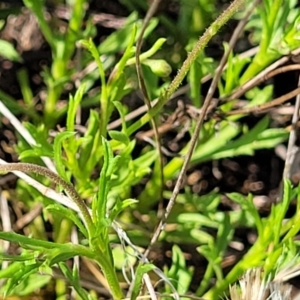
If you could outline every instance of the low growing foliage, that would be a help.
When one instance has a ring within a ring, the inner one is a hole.
[[[278,74],[300,69],[299,65],[290,61],[300,53],[299,27],[300,9],[294,0],[235,1],[224,7],[217,1],[178,1],[177,22],[164,11],[165,2],[153,0],[148,8],[146,2],[133,0],[119,1],[117,6],[126,9],[127,16],[118,18],[100,13],[101,17],[111,18],[114,29],[102,34],[95,24],[98,14],[92,14],[97,1],[54,1],[51,5],[44,1],[23,0],[23,7],[2,4],[0,28],[5,31],[5,23],[11,15],[22,16],[26,13],[35,19],[52,59],[38,75],[40,92],[34,89],[25,63],[26,55],[8,39],[0,39],[1,63],[24,64],[16,75],[22,100],[18,100],[0,88],[0,112],[3,117],[2,127],[15,132],[14,157],[8,162],[1,159],[0,170],[4,180],[11,171],[20,178],[15,185],[4,182],[1,192],[1,249],[0,296],[24,296],[50,289],[57,299],[97,299],[101,297],[117,299],[147,297],[153,299],[187,299],[193,297],[204,299],[219,299],[230,295],[231,299],[288,299],[290,291],[283,291],[281,283],[297,275],[299,261],[297,235],[299,231],[300,189],[291,183],[291,176],[284,176],[276,202],[270,205],[269,214],[260,214],[254,195],[208,188],[203,192],[188,185],[187,173],[205,164],[222,160],[256,155],[258,150],[273,149],[290,138],[285,174],[290,174],[293,161],[291,147],[296,147],[295,128],[299,117],[295,113],[290,130],[276,119],[274,109],[281,106],[300,93],[299,87],[283,95],[278,95],[271,80]],[[211,40],[222,38],[222,59],[214,57],[206,50]],[[13,227],[8,202],[18,213],[24,225]],[[257,46],[250,54],[235,50],[243,42]],[[243,244],[238,234],[239,230],[256,238]],[[154,254],[171,244],[160,263]],[[229,255],[234,244],[239,246],[238,255]],[[232,18],[237,25],[233,33],[228,23]],[[230,41],[223,40],[224,31],[232,33]],[[89,270],[89,285],[84,278],[84,268]],[[256,282],[258,293],[248,283],[252,280]],[[292,203],[296,203],[292,215],[287,213]],[[65,17],[60,17],[60,9],[65,9]],[[231,210],[224,207],[224,203],[230,203]],[[254,124],[249,116],[257,115]],[[16,210],[15,202],[23,204]],[[227,263],[234,256],[234,262]]]

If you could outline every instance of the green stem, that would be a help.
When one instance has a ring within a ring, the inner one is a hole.
[[[114,272],[114,267],[111,263],[109,258],[108,255],[104,255],[100,250],[100,255],[93,259],[95,259],[101,268],[110,288],[111,288],[111,291],[110,291],[112,295],[114,300],[119,300],[124,298],[122,291],[120,287],[119,281],[117,277],[115,270]]]
[[[282,0],[273,0],[271,4],[272,5],[268,7],[268,11],[266,12],[260,12],[266,14],[266,22],[265,26],[263,26],[262,40],[260,46],[260,52],[264,53],[265,56],[273,37],[275,29],[275,23],[278,16],[278,14],[279,10],[282,5]],[[267,5],[266,3],[265,6]]]
[[[129,135],[133,134],[137,130],[148,122],[152,118],[160,112],[162,108],[170,98],[180,85],[198,56],[203,50],[211,39],[218,31],[233,15],[240,7],[246,0],[235,0],[210,26],[204,33],[200,38],[193,49],[188,55],[181,68],[178,73],[169,86],[165,93],[164,93],[159,97],[159,101],[142,118],[129,127],[128,132]]]
[[[282,5],[282,0],[273,0],[271,6],[267,7],[267,2],[265,5],[264,11],[260,11],[261,19],[263,20],[262,35],[258,53],[257,53],[252,62],[243,75],[240,80],[241,85],[246,82],[257,74],[277,58],[280,55],[276,53],[270,53],[268,50],[275,32],[276,30],[275,25],[279,10]]]
[[[103,251],[99,248],[98,239],[93,238],[93,233],[95,233],[95,227],[91,217],[86,206],[72,185],[65,181],[56,174],[44,167],[32,164],[24,163],[11,163],[9,164],[0,164],[0,172],[20,171],[26,173],[35,173],[46,177],[53,181],[54,183],[63,187],[77,206],[81,212],[88,228],[90,240],[90,247],[92,248],[92,252],[81,245],[76,245],[72,244],[72,249],[78,251],[78,255],[83,255],[97,261],[102,270],[109,285],[114,299],[118,300],[123,298],[123,296],[116,273],[114,269],[113,262],[110,252],[109,245]],[[39,245],[41,243],[55,247],[57,244],[43,241],[39,241]],[[19,243],[23,238],[26,242],[28,240],[21,236],[17,239]],[[15,234],[8,233],[14,238]],[[60,247],[64,247],[63,243]],[[2,236],[6,234],[3,232]]]
[[[78,39],[78,34],[81,30],[82,22],[85,14],[86,8],[86,1],[84,0],[76,0],[73,7],[72,14],[69,24],[68,31],[66,37],[64,53],[64,59],[66,63],[68,62],[75,49],[76,42]]]
[[[45,123],[48,129],[49,128],[50,128],[56,123],[57,119],[56,117],[57,115],[56,113],[54,114],[56,108],[56,104],[61,93],[62,89],[61,87],[49,87],[48,92],[49,90],[47,98],[45,102],[44,115],[45,113]]]
[[[68,71],[68,64],[75,50],[76,42],[78,39],[78,32],[80,32],[81,27],[83,18],[85,13],[85,9],[83,9],[85,5],[85,0],[76,0],[72,11],[72,15],[69,24],[68,30],[65,36],[61,40],[57,39],[52,45],[53,61],[51,71],[52,81],[48,89],[49,92],[45,106],[45,117],[47,126],[50,127],[56,122],[56,114],[54,114],[56,108],[56,104],[62,92],[63,88],[63,83],[59,82],[64,78],[69,78]]]

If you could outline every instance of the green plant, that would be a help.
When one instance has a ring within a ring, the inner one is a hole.
[[[8,267],[0,271],[0,279],[8,279],[2,289],[3,294],[27,294],[48,283],[56,265],[81,299],[95,299],[94,294],[83,288],[80,279],[80,268],[75,265],[71,268],[67,261],[78,256],[87,258],[95,262],[105,275],[113,299],[122,299],[124,295],[121,289],[120,262],[115,266],[115,249],[111,248],[112,242],[121,242],[129,245],[140,260],[131,278],[130,299],[138,298],[147,274],[155,273],[165,281],[165,285],[157,290],[167,298],[172,292],[174,297],[187,297],[193,277],[193,268],[189,268],[179,247],[173,246],[171,267],[165,267],[165,275],[147,260],[148,249],[143,256],[134,244],[150,248],[159,239],[167,241],[197,245],[197,250],[208,262],[203,278],[197,282],[196,294],[212,300],[224,295],[230,286],[249,268],[264,267],[264,277],[274,277],[274,268],[281,268],[296,255],[296,244],[293,240],[299,229],[296,221],[299,213],[299,202],[295,215],[281,228],[289,203],[299,192],[285,182],[283,202],[273,206],[270,217],[263,218],[258,214],[250,194],[248,198],[236,193],[227,196],[242,209],[228,212],[219,211],[221,196],[217,190],[200,197],[185,187],[184,193],[179,193],[188,166],[196,166],[203,162],[242,155],[253,155],[256,150],[271,148],[287,139],[289,134],[284,128],[271,128],[271,116],[263,116],[253,127],[246,124],[243,117],[252,112],[259,112],[290,99],[291,95],[272,101],[273,87],[269,85],[261,88],[255,86],[269,77],[255,77],[277,59],[300,46],[297,32],[299,9],[294,1],[277,1],[265,0],[254,13],[255,4],[242,18],[241,26],[228,44],[224,44],[224,55],[219,64],[203,52],[209,41],[246,1],[235,0],[217,20],[212,23],[199,40],[195,42],[195,31],[200,25],[192,11],[198,16],[203,12],[198,2],[190,1],[196,7],[194,11],[183,5],[180,11],[180,30],[186,33],[179,52],[185,47],[190,53],[185,61],[171,62],[161,49],[168,46],[165,38],[158,37],[154,30],[161,23],[171,28],[173,23],[164,16],[152,17],[158,1],[154,1],[143,23],[135,12],[127,17],[123,27],[109,35],[98,47],[92,39],[97,32],[90,19],[85,22],[83,9],[88,3],[82,0],[70,4],[70,20],[62,31],[55,19],[51,27],[43,17],[44,1],[26,1],[25,5],[32,10],[51,49],[52,64],[42,72],[47,95],[42,117],[34,112],[33,92],[30,88],[26,71],[20,71],[18,76],[25,105],[16,105],[13,98],[4,97],[17,114],[29,108],[30,120],[18,129],[20,135],[17,147],[21,164],[0,164],[0,172],[17,171],[32,173],[36,181],[18,182],[16,190],[30,211],[39,201],[45,206],[43,217],[51,219],[53,243],[49,241],[40,216],[35,218],[30,226],[31,237],[9,232],[0,232],[0,238],[20,245],[24,251],[18,256],[2,255],[2,261],[13,261]],[[192,110],[196,113],[190,119],[188,133],[190,137],[176,157],[171,157],[165,165],[160,153],[153,146],[138,146],[134,135],[151,121],[156,134],[155,144],[160,149],[159,116],[174,93],[186,80],[189,85]],[[223,275],[222,262],[237,227],[243,225],[257,230],[257,240],[244,256],[227,275]],[[232,50],[249,17],[248,28],[254,28],[260,37],[260,48],[253,60],[234,54]],[[135,122],[131,122],[129,108],[121,101],[139,88],[139,83],[148,111]],[[152,209],[160,202],[161,190],[164,198],[169,199],[165,212],[158,211],[162,217],[151,241],[144,233],[155,228],[158,213]],[[69,97],[67,105],[58,107],[66,83],[76,84],[76,92]],[[119,232],[120,228],[114,223],[120,218],[123,222],[137,226],[138,230],[127,230],[132,242]],[[213,78],[207,97],[202,100],[200,82],[205,75]],[[78,60],[89,70],[78,85],[74,79],[80,71],[73,67]],[[45,188],[51,181],[63,189],[68,198]],[[80,109],[89,109],[87,125],[76,120]],[[53,129],[65,117],[65,129],[50,136],[49,129]],[[119,129],[111,128],[110,120],[116,112],[120,118]],[[147,214],[147,225],[138,223],[134,213]],[[74,225],[78,233],[79,243],[71,243],[70,237]],[[166,190],[164,185],[179,176],[172,192]],[[246,98],[246,107],[234,109],[243,93]],[[181,67],[172,82],[169,76],[173,65]],[[138,201],[132,196],[135,185],[144,186],[137,196]],[[166,221],[176,224],[176,230],[164,230]],[[283,49],[273,49],[278,40],[284,40]],[[217,88],[220,96],[217,100],[212,98]],[[135,1],[125,1],[127,6],[134,6]],[[143,40],[146,50],[140,54]],[[77,125],[86,126],[82,132]],[[212,279],[216,280],[215,286],[211,287]],[[100,80],[101,89],[95,87]],[[255,23],[259,16],[261,23]],[[172,27],[171,33],[177,35]],[[47,168],[39,166],[42,162]],[[59,202],[55,204],[49,198]],[[60,289],[57,281],[56,290]]]
[[[20,277],[25,278],[43,266],[50,268],[55,264],[60,263],[61,270],[72,279],[71,273],[63,261],[77,255],[84,256],[91,258],[97,262],[103,271],[110,286],[112,295],[116,299],[122,298],[122,293],[114,270],[111,250],[109,245],[108,232],[108,228],[113,220],[106,216],[107,200],[110,179],[115,169],[118,157],[113,158],[111,150],[108,143],[103,140],[104,154],[104,163],[99,182],[99,191],[97,196],[93,202],[93,215],[91,216],[85,204],[71,184],[65,181],[59,176],[45,168],[36,165],[28,164],[9,164],[1,166],[1,171],[13,171],[18,170],[26,173],[31,172],[42,175],[48,178],[57,185],[61,185],[76,205],[82,215],[84,223],[74,214],[66,214],[75,225],[76,224],[81,232],[88,241],[88,247],[71,244],[63,244],[44,242],[37,240],[10,233],[2,233],[1,238],[14,242],[21,242],[25,248],[35,250],[35,256],[29,256],[30,261],[37,257],[36,263],[31,265],[30,269],[21,270],[21,274],[6,273],[11,279],[10,283],[4,293],[6,295],[10,293],[16,286]],[[126,200],[120,205],[115,207],[115,211],[110,216],[114,216],[133,201]],[[50,207],[52,211],[62,215],[66,213],[66,209],[58,206]],[[78,287],[79,294],[84,293]],[[87,294],[83,299],[88,299]]]

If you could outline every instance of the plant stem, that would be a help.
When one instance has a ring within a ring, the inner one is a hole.
[[[110,263],[109,256],[104,254],[101,251],[100,254],[95,259],[101,268],[110,288],[111,288],[111,291],[110,291],[112,295],[114,300],[119,300],[124,298],[124,296],[120,287],[119,281],[114,270],[114,266]]]
[[[85,204],[77,192],[72,185],[63,180],[63,179],[53,172],[46,168],[41,166],[27,163],[11,163],[7,164],[0,164],[0,172],[20,171],[26,173],[35,173],[44,176],[48,178],[56,184],[62,186],[70,196],[71,198],[78,207],[83,216],[84,220],[85,220],[90,237],[92,237],[95,231],[95,227],[89,212]]]
[[[86,223],[89,232],[91,251],[96,256],[92,258],[89,251],[87,256],[97,261],[103,272],[111,289],[112,294],[114,299],[118,300],[123,298],[123,296],[119,283],[118,279],[116,275],[109,251],[101,251],[98,243],[96,244],[98,240],[93,238],[95,231],[95,227],[91,217],[86,206],[72,185],[68,183],[58,176],[58,175],[46,168],[41,166],[27,163],[12,163],[8,164],[0,164],[0,172],[19,171],[27,173],[35,173],[46,177],[53,181],[55,184],[60,185],[64,188],[78,207],[82,214]],[[84,249],[84,246],[79,249]]]
[[[59,82],[64,78],[69,78],[68,69],[68,65],[72,55],[73,55],[76,46],[76,42],[78,39],[78,33],[80,30],[85,12],[84,5],[85,7],[85,0],[76,0],[73,7],[72,12],[71,18],[69,23],[68,30],[62,40],[58,39],[50,45],[52,46],[53,60],[51,71],[51,77],[48,88],[49,92],[45,105],[45,122],[48,127],[52,127],[56,120],[57,114],[54,113],[56,108],[56,104],[62,92],[63,88],[63,82]]]
[[[246,0],[235,0],[210,26],[204,33],[198,41],[192,51],[188,55],[181,68],[178,73],[169,86],[165,93],[162,94],[159,98],[159,100],[156,105],[151,108],[142,118],[129,127],[128,132],[129,135],[133,133],[148,122],[152,118],[159,113],[162,107],[163,107],[180,85],[198,56],[203,50],[211,39],[218,31],[233,15],[240,7]]]
[[[260,41],[259,50],[252,62],[240,79],[240,83],[242,84],[246,82],[252,78],[272,62],[280,55],[276,53],[268,51],[269,48],[276,30],[275,26],[276,20],[278,17],[279,10],[282,5],[282,0],[273,0],[271,6],[265,3],[265,10],[260,10],[261,17],[263,21],[261,43]]]

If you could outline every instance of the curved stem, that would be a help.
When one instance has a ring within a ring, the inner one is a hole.
[[[64,180],[58,175],[46,168],[41,166],[27,163],[11,163],[7,164],[0,164],[0,172],[20,171],[26,173],[35,173],[46,177],[56,184],[62,186],[69,195],[70,197],[78,207],[83,216],[89,232],[90,238],[92,242],[93,233],[95,232],[95,227],[88,209],[83,201],[73,186],[69,183]],[[124,298],[115,272],[114,271],[114,267],[107,254],[100,250],[99,247],[91,242],[92,252],[84,250],[86,248],[79,245],[73,245],[73,248],[79,249],[81,254],[94,260],[98,263],[102,270],[109,285],[112,294],[114,299],[118,300]]]
[[[240,7],[246,0],[235,0],[210,26],[201,37],[198,41],[193,49],[189,54],[178,73],[169,86],[166,92],[160,96],[159,101],[142,117],[136,122],[128,128],[128,134],[130,135],[148,122],[151,118],[159,113],[161,109],[171,97],[178,88],[187,74],[191,66],[206,46],[211,39],[217,32],[233,15]]]
[[[78,207],[83,216],[87,226],[89,233],[90,237],[92,237],[92,233],[95,232],[94,228],[94,224],[91,217],[89,212],[85,204],[77,192],[71,184],[66,182],[58,175],[46,168],[38,165],[27,163],[11,163],[7,164],[0,164],[0,172],[20,171],[26,173],[35,173],[44,176],[48,178],[57,185],[61,185],[69,195],[70,197]]]
[[[220,65],[222,66],[214,78],[212,82],[202,107],[202,111],[196,124],[195,130],[192,136],[189,148],[186,155],[171,197],[165,210],[165,213],[163,217],[160,221],[152,238],[150,244],[154,244],[158,239],[164,227],[166,221],[173,207],[181,188],[185,173],[200,136],[200,130],[204,121],[206,114],[213,96],[213,92],[221,75],[221,72],[226,62],[226,57],[230,53],[225,53]],[[168,99],[176,90],[200,52],[210,39],[216,32],[233,14],[244,1],[245,0],[235,0],[228,8],[209,28],[199,40],[187,59],[184,63],[182,68],[172,82],[165,94],[163,99]],[[152,108],[155,109],[162,101],[159,100],[157,104]]]

